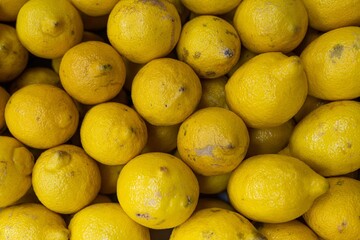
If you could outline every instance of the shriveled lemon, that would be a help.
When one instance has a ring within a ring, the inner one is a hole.
[[[6,127],[5,118],[4,113],[5,115],[5,109],[7,102],[10,97],[10,95],[4,88],[0,86],[0,133],[4,131]]]
[[[177,147],[182,160],[192,168],[197,173],[206,176],[218,175],[228,173],[237,167],[244,158],[249,145],[249,136],[248,131],[242,119],[233,112],[224,108],[216,107],[211,107],[198,110],[194,113],[181,124],[178,134]]]
[[[224,14],[228,12],[229,12],[237,7],[241,1],[242,0],[231,0],[227,1],[215,0],[181,0],[182,3],[189,9],[193,12],[197,14],[203,15],[207,14],[212,15],[217,15]]]
[[[293,117],[299,110],[305,101],[308,91],[306,75],[299,57],[295,56],[290,57],[278,52],[269,52],[260,54],[252,58],[238,68],[228,81],[225,87],[226,98],[229,108],[240,116],[250,128],[263,128],[279,126]]]
[[[189,167],[178,158],[166,153],[154,152],[142,154],[134,158],[127,163],[120,173],[117,184],[117,196],[120,204],[128,216],[136,222],[144,226],[155,229],[163,229],[175,227],[186,221],[194,211],[198,201],[199,193],[199,188],[197,180],[194,174]]]
[[[34,163],[34,158],[31,152],[21,143],[16,139],[12,137],[4,136],[0,136],[0,208],[8,206],[14,203],[26,194],[26,192],[30,189],[31,185],[31,175]]]
[[[222,76],[229,72],[232,67],[236,64],[240,56],[241,44],[240,39],[236,30],[232,25],[220,17],[208,15],[204,15],[192,19],[184,24],[182,31],[176,48],[178,59],[185,62],[190,65],[199,76],[203,78],[214,78]]]
[[[238,212],[255,221],[270,223],[279,223],[293,220],[299,217],[309,210],[314,200],[323,194],[328,190],[329,185],[326,179],[317,173],[302,161],[296,158],[288,156],[276,154],[263,154],[248,158],[244,161],[235,169],[230,177],[227,190],[229,195],[230,202]]]
[[[60,57],[69,49],[80,42],[83,34],[83,24],[80,16],[76,8],[67,0],[50,1],[46,0],[33,0],[25,3],[18,13],[16,24],[16,30],[21,43],[33,54],[39,57],[44,58],[51,59]]]
[[[75,46],[66,52],[61,61],[59,72],[61,83],[65,90],[75,99],[81,103],[85,104],[92,105],[107,101],[113,98],[119,93],[123,86],[125,81],[126,71],[125,64],[120,55],[111,45],[98,41],[86,41]]]
[[[310,113],[305,117],[296,125],[289,142],[290,153],[303,161],[323,176],[332,176],[344,174],[354,171],[360,168],[360,127],[360,103],[355,101],[336,101],[322,105]]]
[[[226,76],[222,76],[222,77],[211,79],[201,79],[202,93],[198,108],[213,107],[219,107],[228,108],[226,101],[225,92],[225,86],[227,82],[228,78]]]
[[[70,236],[70,240],[95,240],[104,239],[113,240],[120,239],[143,240],[150,240],[150,236],[149,229],[133,221],[124,211],[118,203],[99,203],[88,206],[77,212],[70,221],[69,228],[71,234]]]
[[[134,77],[131,90],[131,97],[135,108],[140,115],[148,122],[153,125],[160,126],[165,126],[178,124],[185,120],[196,108],[201,98],[201,84],[199,78],[189,65],[176,59],[166,58],[160,58],[151,61],[141,68]]]
[[[1,0],[0,3],[0,21],[12,22],[16,20],[17,16],[18,13],[20,9],[28,0],[19,0],[15,1],[11,0]]]
[[[72,145],[62,145],[48,149],[42,153],[35,163],[32,175],[32,182],[35,194],[43,205],[53,211],[64,214],[70,214],[78,211],[90,203],[97,195],[100,189],[101,181],[100,171],[95,161],[87,155],[82,148]]]

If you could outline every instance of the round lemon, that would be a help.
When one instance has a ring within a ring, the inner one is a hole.
[[[80,16],[76,8],[67,0],[50,1],[46,0],[32,0],[25,3],[18,13],[16,24],[16,31],[21,42],[30,52],[36,56],[43,58],[51,59],[60,57],[69,49],[80,42],[83,34],[83,24]]]
[[[15,92],[8,101],[5,110],[5,118],[7,126],[12,135],[25,144],[33,148],[46,149],[67,142],[75,132],[78,125],[79,117],[79,113],[73,101],[67,93],[58,87],[46,84],[31,84]]]
[[[303,161],[323,176],[332,176],[344,174],[354,171],[360,168],[360,134],[360,103],[355,101],[336,101],[322,105],[310,113],[297,124],[289,141],[289,146],[291,155],[295,156]]]
[[[34,158],[31,152],[21,143],[13,137],[4,136],[0,136],[0,208],[8,206],[16,202],[27,193],[31,186],[31,175],[34,163]]]
[[[201,84],[199,78],[189,65],[176,59],[166,58],[160,58],[151,61],[141,68],[133,79],[131,91],[131,97],[135,108],[140,115],[148,122],[153,125],[160,126],[165,126],[178,124],[185,120],[196,108],[201,98]]]
[[[323,239],[341,240],[346,239],[358,239],[360,232],[360,223],[359,219],[360,211],[360,205],[358,204],[360,200],[360,181],[351,178],[343,177],[330,177],[328,180],[330,187],[328,192],[316,199],[311,208],[305,213],[303,217],[308,225]]]
[[[41,204],[30,203],[26,203],[5,208],[0,211],[0,239],[16,239],[39,240],[68,240],[70,235],[69,231],[66,226],[64,219],[58,214],[51,211]]]
[[[16,21],[17,16],[20,9],[28,0],[16,0],[18,1],[10,0],[1,0],[0,3],[0,21],[2,21],[11,22]]]
[[[208,239],[221,240],[248,239],[253,239],[266,240],[247,219],[238,213],[226,209],[218,208],[206,208],[196,212],[184,223],[173,229],[170,240],[191,240]]]
[[[120,0],[115,6],[109,15],[107,27],[107,35],[111,44],[124,56],[132,62],[141,63],[146,63],[153,59],[165,56],[171,52],[177,43],[181,30],[181,19],[174,5],[165,0],[137,1],[139,0]]]
[[[99,104],[91,108],[86,114],[82,122],[80,130],[80,137],[82,145],[85,151],[98,162],[109,165],[119,165],[127,163],[131,159],[140,153],[146,143],[148,138],[146,125],[144,121],[135,110],[123,104],[114,102],[108,102]]]
[[[142,153],[149,152],[162,152],[169,153],[175,149],[176,149],[177,145],[177,136],[180,125],[180,124],[165,126],[155,126],[148,123],[147,122],[148,138],[147,142],[146,144],[142,151]]]
[[[353,26],[332,30],[323,34],[309,44],[303,51],[300,56],[305,71],[308,79],[309,91],[309,95],[322,99],[329,100],[336,100],[353,99],[360,96],[360,84],[358,80],[360,77],[360,73],[358,70],[360,67],[360,27]]]
[[[295,114],[293,119],[297,122],[296,123],[300,122],[301,120],[311,112],[317,108],[327,103],[328,103],[328,101],[317,98],[310,95],[308,95],[303,105],[296,114]]]
[[[239,165],[232,173],[230,177],[227,189],[230,201],[235,209],[246,217],[255,221],[269,223],[279,223],[293,220],[304,214],[311,206],[314,200],[323,194],[328,190],[329,185],[326,179],[317,173],[302,161],[296,158],[288,156],[276,154],[263,154],[248,158]]]
[[[7,102],[10,97],[10,95],[4,88],[0,86],[0,133],[4,131],[6,127],[5,118],[4,113],[5,115],[5,109]]]
[[[228,108],[226,101],[225,92],[225,86],[227,82],[228,78],[226,76],[222,76],[222,77],[211,79],[201,79],[202,93],[200,101],[197,108],[215,107],[219,107]]]
[[[249,144],[249,136],[248,131],[242,119],[233,112],[224,108],[214,107],[211,107],[198,110],[194,113],[181,124],[178,134],[177,147],[182,160],[192,168],[197,173],[206,176],[218,175],[227,173],[236,168],[245,157]]]
[[[238,114],[250,128],[263,128],[279,126],[292,118],[299,110],[305,101],[308,91],[306,75],[299,57],[295,56],[289,57],[279,52],[261,53],[249,60],[235,71],[226,84],[225,89],[227,103],[230,109]]]
[[[107,165],[100,163],[98,163],[99,168],[101,176],[101,184],[100,193],[105,194],[114,194],[116,193],[118,177],[124,165]]]
[[[92,16],[102,16],[110,13],[113,8],[115,5],[119,0],[107,0],[103,1],[93,0],[71,0],[72,4],[79,10],[87,15]]]
[[[79,240],[95,240],[104,239],[113,240],[120,239],[143,240],[150,240],[150,236],[149,229],[140,225],[127,216],[124,211],[118,203],[98,203],[86,207],[77,212],[70,221],[69,228],[71,235],[70,239]]]
[[[204,15],[192,19],[185,23],[182,30],[176,49],[178,59],[190,65],[199,76],[203,78],[214,78],[222,76],[229,72],[232,67],[236,64],[240,57],[241,45],[240,39],[237,32],[233,26],[222,18],[216,16]]]
[[[231,173],[231,172],[227,173],[217,175],[209,176],[205,176],[198,174],[196,174],[197,179],[199,183],[200,191],[200,193],[205,194],[215,194],[220,193],[226,190],[227,186]]]
[[[35,194],[43,205],[53,211],[64,214],[74,213],[86,206],[96,197],[100,189],[101,183],[101,178],[99,169],[95,161],[87,155],[82,148],[72,145],[62,145],[45,150],[40,156],[35,163],[32,175],[32,182]]]
[[[272,52],[289,52],[297,47],[305,36],[308,26],[308,17],[307,12],[303,3],[301,0],[284,1],[280,0],[271,0],[267,1],[261,0],[243,0],[239,5],[236,11],[233,21],[241,39],[242,44],[249,50],[257,53]]]
[[[61,83],[65,90],[75,99],[81,103],[85,104],[92,105],[107,101],[113,98],[119,93],[123,86],[125,81],[126,71],[125,64],[120,55],[111,45],[98,41],[86,41],[75,46],[66,52],[61,61],[59,72]]]
[[[29,54],[27,50],[22,44],[19,39],[16,32],[15,28],[9,25],[0,23],[0,82],[8,82],[16,78],[26,68],[28,61],[28,56]],[[0,11],[2,9],[0,5]]]
[[[229,12],[237,7],[241,1],[242,0],[230,0],[226,1],[218,0],[181,0],[185,7],[187,7],[190,11],[200,15],[207,15],[205,14],[213,15],[217,15],[224,14],[228,12]]]
[[[128,162],[124,167],[120,173],[117,184],[117,196],[120,204],[128,216],[136,222],[144,226],[155,229],[162,229],[171,228],[179,225],[186,221],[194,211],[198,201],[199,193],[199,188],[197,180],[194,174],[189,167],[178,158],[166,153],[154,152],[139,155]]]

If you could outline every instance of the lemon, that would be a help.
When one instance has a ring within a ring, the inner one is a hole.
[[[101,184],[100,193],[105,194],[114,194],[116,193],[118,177],[124,165],[106,165],[101,163],[97,163],[100,171],[101,177]]]
[[[200,193],[207,194],[216,194],[225,191],[231,174],[231,172],[227,173],[217,175],[209,176],[205,176],[198,174],[196,174],[197,179],[199,183],[200,191]]]
[[[117,184],[117,196],[120,204],[128,216],[136,222],[144,226],[155,229],[162,229],[175,227],[186,221],[194,211],[198,201],[199,193],[199,188],[197,180],[194,174],[188,166],[179,159],[167,153],[154,152],[152,153],[146,153],[135,157],[126,164],[120,173]]]
[[[108,102],[99,104],[91,108],[86,114],[82,122],[80,130],[80,137],[83,148],[91,157],[101,163],[109,165],[119,165],[127,163],[131,159],[140,153],[147,141],[147,129],[144,121],[135,110],[123,104],[114,102]]]
[[[65,240],[69,239],[69,231],[66,227],[65,221],[63,219],[60,215],[51,211],[41,204],[28,203],[18,205],[5,208],[0,211],[0,239],[17,239],[40,240]]]
[[[184,223],[174,229],[169,240],[192,240],[207,239],[218,240],[251,239],[266,240],[247,219],[238,213],[226,209],[216,208],[206,208],[196,212]]]
[[[201,79],[202,93],[200,101],[197,108],[215,107],[219,107],[228,108],[226,101],[225,92],[225,86],[227,82],[228,78],[224,76],[212,79]]]
[[[307,10],[309,19],[309,25],[313,28],[325,32],[334,29],[347,26],[352,26],[359,25],[360,21],[360,13],[359,8],[360,0],[345,0],[341,1],[321,0],[303,0],[305,6]]]
[[[228,81],[225,87],[226,98],[229,108],[240,116],[250,128],[263,128],[279,126],[292,118],[299,110],[305,101],[308,91],[306,75],[299,57],[295,56],[289,57],[279,52],[269,52],[260,54],[252,58],[238,68]]]
[[[181,124],[177,124],[168,126],[157,126],[147,123],[148,137],[147,143],[146,144],[142,151],[142,153],[149,152],[162,152],[169,153],[177,147],[177,136],[180,125]]]
[[[238,61],[226,75],[229,79],[239,67],[249,60],[257,55],[259,55],[258,54],[251,51],[247,49],[243,46],[241,48],[241,53],[240,57]]]
[[[226,1],[216,0],[181,0],[181,1],[184,5],[186,7],[191,11],[197,14],[203,15],[201,14],[218,15],[223,14],[229,12],[237,7],[241,1],[242,0],[230,0]]]
[[[360,168],[360,158],[358,157],[360,153],[360,135],[359,131],[360,119],[360,103],[353,101],[336,101],[322,105],[310,113],[297,124],[293,132],[289,142],[290,153],[303,161],[323,176],[332,176],[344,174],[354,171]]]
[[[129,218],[118,203],[99,203],[88,206],[77,212],[70,221],[69,228],[71,235],[70,239],[79,240],[85,239],[88,240],[95,239],[93,240],[104,239],[113,240],[120,239],[143,240],[150,240],[149,229],[140,225]]]
[[[16,78],[26,67],[28,62],[29,54],[27,50],[21,43],[17,35],[15,28],[9,25],[4,24],[0,23],[0,82],[8,82]],[[0,5],[0,11],[2,9]]]
[[[223,19],[216,16],[204,15],[192,19],[185,23],[182,30],[176,49],[178,59],[190,65],[201,78],[215,78],[225,75],[236,64],[240,57],[241,43],[237,32],[233,26]]]
[[[297,113],[295,114],[293,119],[298,123],[299,122],[306,116],[311,112],[317,108],[327,103],[328,103],[328,101],[317,98],[310,95],[308,95],[304,103]]]
[[[217,198],[212,198],[208,197],[210,198],[199,198],[199,200],[197,206],[195,210],[196,211],[209,208],[217,208],[226,209],[231,211],[235,211],[235,209],[228,203],[224,201]]]
[[[189,9],[185,7],[181,1],[182,0],[165,0],[173,4],[176,8],[178,12],[181,19],[181,23],[185,23],[187,21],[190,14],[190,13]]]
[[[113,47],[108,44],[98,41],[86,41],[75,46],[66,52],[61,61],[59,71],[61,83],[65,90],[75,99],[81,103],[91,105],[101,103],[109,100],[113,98],[119,93],[123,86],[125,81],[126,70],[124,62],[121,57]]]
[[[92,0],[71,0],[71,3],[79,10],[87,15],[92,16],[102,16],[110,13],[112,9],[119,0],[108,0],[104,1]]]
[[[31,84],[15,92],[8,101],[5,110],[5,118],[7,126],[12,135],[25,144],[33,148],[46,149],[67,142],[75,132],[78,125],[79,117],[79,113],[73,101],[67,93],[58,87],[46,84]]]
[[[26,194],[26,192],[30,189],[31,185],[31,176],[32,170],[34,163],[34,158],[31,152],[21,143],[13,137],[4,136],[0,136],[0,208],[8,206],[14,203]]]
[[[4,88],[0,86],[0,133],[4,131],[6,127],[5,118],[4,113],[5,115],[5,109],[7,102],[10,97],[10,95]]]
[[[306,47],[308,45],[322,34],[323,33],[310,27],[308,27],[307,31],[304,38],[303,39],[299,45],[293,51],[293,53],[299,56],[301,55],[301,53]]]
[[[244,158],[249,145],[249,136],[248,131],[242,119],[234,113],[227,109],[216,107],[211,107],[198,110],[194,113],[182,123],[178,132],[177,147],[182,160],[192,168],[197,173],[206,176],[218,175],[228,173],[237,167]]]
[[[269,240],[305,240],[303,239],[310,240],[317,240],[319,239],[315,233],[306,225],[298,220],[292,220],[292,221],[281,223],[269,223],[259,224],[258,231],[262,234]]]
[[[12,22],[16,20],[17,16],[18,13],[20,9],[28,0],[19,0],[15,1],[11,0],[1,0],[0,3],[0,21]]]
[[[352,27],[345,27],[332,30],[323,34],[309,44],[303,51],[300,56],[308,79],[309,89],[309,95],[326,100],[338,100],[353,99],[360,96],[360,84],[358,80],[360,78],[360,74],[358,70],[360,67],[360,27],[350,26]]]
[[[174,5],[165,0],[137,1],[139,0],[120,0],[115,6],[109,15],[107,27],[107,35],[111,44],[124,56],[131,61],[137,63],[146,63],[153,59],[165,56],[171,52],[177,43],[181,30],[181,19]]]
[[[237,8],[233,21],[241,39],[242,44],[249,50],[257,53],[272,52],[289,52],[297,47],[305,36],[308,26],[308,17],[307,12],[303,3],[301,0],[284,1],[280,0],[270,0],[266,1],[262,0],[243,0]]]
[[[317,199],[309,210],[303,216],[307,224],[323,239],[339,240],[348,239],[358,239],[360,232],[360,224],[359,220],[360,210],[359,202],[360,198],[360,181],[351,178],[343,177],[329,177],[328,181],[330,185],[329,191]]]
[[[42,58],[51,59],[60,57],[69,49],[80,42],[83,34],[83,24],[80,16],[77,10],[69,1],[65,0],[52,1],[44,0],[32,0],[25,3],[18,13],[16,24],[16,30],[21,43],[34,55]]]
[[[279,223],[293,220],[304,214],[311,206],[314,200],[323,194],[328,190],[329,185],[326,179],[314,171],[307,165],[299,159],[288,156],[276,154],[263,154],[248,158],[239,165],[232,173],[230,177],[227,190],[229,195],[230,202],[239,213],[252,220],[260,222],[271,223]]]
[[[72,145],[61,145],[49,149],[43,152],[37,160],[34,166],[32,176],[32,182],[35,194],[43,205],[53,211],[64,214],[74,213],[89,204],[97,195],[100,189],[101,183],[101,178],[99,169],[95,161],[87,155],[82,148]]]
[[[135,76],[132,83],[131,96],[134,106],[138,113],[148,122],[153,125],[160,126],[176,125],[183,121],[196,109],[201,97],[201,84],[199,78],[189,65],[176,59],[166,58],[160,58],[151,61],[141,68]]]

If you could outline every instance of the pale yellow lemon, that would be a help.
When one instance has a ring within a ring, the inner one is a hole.
[[[47,1],[49,0],[33,0],[25,3],[18,13],[16,24],[16,31],[21,42],[30,52],[36,56],[43,58],[51,59],[60,57],[69,49],[80,42],[83,34],[83,24],[79,13],[75,7],[67,0]]]
[[[240,116],[250,128],[262,128],[279,126],[289,120],[296,114],[303,104],[306,98],[308,90],[306,75],[299,57],[295,56],[289,57],[279,52],[269,52],[260,54],[252,58],[238,68],[228,81],[225,87],[226,98],[229,108]]]
[[[177,143],[177,149],[183,161],[187,164],[197,173],[206,176],[218,175],[228,173],[237,167],[244,158],[249,145],[249,136],[248,131],[242,119],[233,112],[224,108],[216,107],[210,107],[198,110],[194,113],[181,124],[178,134]]]
[[[194,174],[188,166],[178,158],[166,153],[154,152],[139,155],[128,162],[124,167],[120,173],[117,184],[117,196],[121,206],[129,217],[138,223],[144,226],[155,229],[162,229],[171,228],[179,225],[186,221],[194,211],[198,201],[199,193],[199,188],[197,180]]]
[[[323,176],[332,176],[344,174],[354,171],[360,168],[360,135],[359,131],[360,119],[360,103],[355,101],[336,101],[322,105],[310,113],[297,124],[293,132],[289,142],[290,153],[303,161]]]
[[[167,126],[157,126],[147,123],[148,137],[147,143],[146,144],[142,151],[142,153],[149,152],[164,152],[169,153],[177,147],[177,136],[180,125],[180,124],[171,125]]]
[[[228,108],[226,101],[225,92],[225,86],[227,82],[228,78],[224,76],[212,79],[201,79],[202,93],[200,101],[197,108],[214,107],[219,107]]]
[[[153,59],[165,56],[173,50],[179,38],[181,30],[181,20],[178,12],[174,5],[165,0],[140,1],[136,0],[120,0],[115,6],[110,13],[107,26],[107,35],[111,44],[124,56],[132,62],[141,63],[146,63]]]
[[[31,175],[34,163],[34,158],[31,152],[20,142],[16,139],[12,137],[4,136],[0,136],[0,208],[8,206],[16,202],[27,193],[31,186]]]
[[[218,0],[181,0],[182,3],[192,12],[202,15],[218,15],[226,13],[237,7],[241,1],[242,0],[230,0],[226,1]]]
[[[304,214],[312,205],[314,200],[323,194],[328,190],[329,185],[326,179],[317,173],[302,161],[296,158],[288,156],[276,154],[263,154],[248,158],[239,165],[232,173],[230,177],[227,189],[230,201],[236,210],[248,218],[258,222],[273,223],[279,223],[293,220]]]
[[[18,13],[20,9],[28,0],[15,0],[17,1],[11,0],[1,0],[0,3],[0,21],[12,22],[16,20],[17,16]]]
[[[58,87],[47,84],[31,84],[13,93],[7,103],[5,110],[5,118],[7,126],[12,135],[25,144],[33,148],[46,149],[64,143],[70,139],[75,132],[79,121],[79,113],[74,102],[66,92]]]
[[[135,108],[140,115],[148,122],[153,125],[160,126],[165,126],[178,124],[185,120],[196,108],[201,98],[201,84],[199,78],[190,66],[185,63],[175,59],[167,58],[160,58],[151,61],[141,68],[134,77],[131,90],[131,97]]]
[[[101,178],[99,169],[95,161],[87,155],[82,148],[72,145],[65,144],[50,148],[43,152],[36,161],[33,169],[32,178],[33,189],[40,202],[49,209],[58,213],[67,214],[75,213],[90,203],[97,195],[100,189],[101,183]]]
[[[238,33],[232,25],[220,17],[208,15],[204,15],[192,19],[184,24],[176,49],[178,59],[190,65],[199,76],[203,78],[215,78],[225,75],[236,64],[240,57],[241,45],[240,39]]]
[[[5,118],[4,113],[5,115],[5,109],[7,102],[10,97],[10,95],[4,88],[0,86],[0,133],[4,131],[6,127]]]
[[[92,16],[102,16],[110,13],[113,8],[115,5],[119,0],[107,0],[103,1],[93,0],[71,0],[71,3],[79,10],[87,15]]]

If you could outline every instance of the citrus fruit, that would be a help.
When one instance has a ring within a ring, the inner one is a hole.
[[[295,114],[293,118],[296,122],[297,123],[301,121],[304,117],[317,108],[324,104],[328,103],[328,101],[317,98],[310,95],[308,95],[304,103],[297,113]]]
[[[110,13],[110,12],[115,5],[119,0],[108,0],[104,1],[90,0],[71,0],[71,3],[79,10],[87,15],[92,16],[102,16]]]
[[[181,0],[181,1],[184,5],[186,7],[192,12],[202,15],[218,15],[223,14],[229,12],[237,7],[241,1],[242,0],[231,0],[227,1],[215,0]]]
[[[180,125],[180,124],[165,126],[157,126],[147,123],[146,126],[147,126],[148,134],[148,139],[146,144],[142,151],[142,153],[149,152],[164,152],[169,153],[177,147],[177,136]]]
[[[216,194],[222,192],[226,190],[229,178],[230,178],[231,172],[227,173],[217,175],[209,176],[205,176],[198,174],[196,174],[197,179],[199,183],[200,191],[200,193],[207,194]]]
[[[101,184],[100,193],[105,194],[114,194],[116,193],[117,183],[118,177],[124,165],[106,165],[101,163],[97,163],[100,171],[101,177]]]
[[[197,108],[214,107],[219,107],[228,108],[226,101],[225,92],[225,86],[228,79],[225,75],[221,77],[212,79],[201,79],[202,93],[200,101]]]

